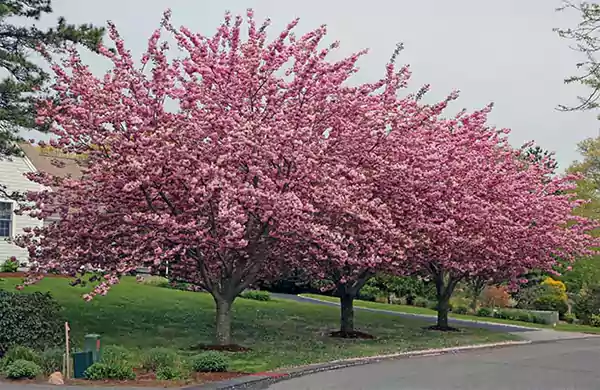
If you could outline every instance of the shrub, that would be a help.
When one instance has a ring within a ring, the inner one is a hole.
[[[48,375],[58,371],[62,371],[63,365],[63,359],[64,353],[62,349],[56,348],[44,350],[39,356],[39,360],[38,362],[44,374]]]
[[[552,311],[557,311],[562,319],[568,310],[568,305],[566,299],[563,299],[560,294],[544,294],[537,298],[533,305],[535,310]]]
[[[577,318],[574,314],[570,313],[568,313],[564,315],[564,319],[568,324],[572,324],[576,322]]]
[[[600,314],[592,314],[589,321],[589,324],[594,327],[600,327]]]
[[[100,362],[110,366],[116,366],[124,364],[131,361],[132,357],[130,352],[124,347],[116,345],[109,345],[104,347],[101,355]]]
[[[228,370],[229,364],[229,360],[224,354],[217,351],[208,351],[193,357],[191,363],[193,370],[197,372],[224,372]]]
[[[176,366],[179,358],[176,352],[170,349],[157,347],[149,350],[143,354],[142,359],[142,368],[151,371],[158,372],[159,369],[167,367],[171,368]]]
[[[413,300],[414,306],[420,307],[425,308],[432,306],[431,305],[431,300],[430,302],[427,298],[421,297],[418,297]]]
[[[590,324],[591,316],[597,313],[600,313],[600,286],[595,286],[588,289],[584,290],[579,294],[576,297],[574,301],[573,312],[576,316],[576,317],[580,319],[582,323],[586,324]]]
[[[505,308],[509,306],[510,300],[510,296],[506,290],[506,288],[502,286],[488,286],[483,290],[481,300],[481,304],[486,307],[490,307]]]
[[[489,317],[492,315],[492,311],[490,308],[484,307],[482,307],[477,310],[476,315],[480,317]]]
[[[84,375],[87,379],[92,380],[103,380],[107,379],[122,380],[131,380],[135,379],[135,374],[132,367],[129,365],[124,363],[120,364],[110,364],[101,362],[97,362],[88,367],[85,372]]]
[[[176,367],[172,366],[161,366],[156,372],[156,378],[159,380],[170,380],[181,379],[183,375],[182,374],[180,370]]]
[[[20,359],[12,362],[7,365],[4,369],[4,375],[9,379],[32,379],[36,377],[41,374],[41,368],[34,362],[26,360]]]
[[[4,356],[5,361],[9,362],[13,362],[19,360],[24,360],[38,363],[39,359],[39,356],[37,352],[30,348],[22,346],[17,345],[9,349]]]
[[[243,292],[240,296],[241,298],[254,300],[259,301],[269,301],[271,300],[271,296],[269,292],[265,291],[255,290],[250,290]]]
[[[159,287],[165,288],[169,287],[169,280],[166,278],[158,276],[153,276],[147,275],[149,276],[141,276],[139,279],[140,283],[144,285]]]
[[[453,313],[458,314],[466,314],[468,313],[468,309],[467,306],[461,305],[453,309]]]
[[[14,257],[9,257],[0,267],[0,272],[7,273],[13,273],[17,272],[19,265],[18,261],[17,261],[16,257],[12,256]]]
[[[566,301],[567,300],[567,296],[566,291],[567,289],[565,284],[561,281],[555,280],[551,277],[547,277],[541,284],[543,286],[547,286],[556,293],[554,294],[557,295],[559,299]]]
[[[63,337],[64,319],[61,306],[47,293],[34,292],[29,294],[25,294],[0,290],[0,353],[8,350],[12,347],[18,345],[24,346],[39,350],[49,347],[62,345]]]
[[[360,290],[357,297],[359,300],[375,302],[377,297],[386,295],[379,288],[371,285],[364,285]]]

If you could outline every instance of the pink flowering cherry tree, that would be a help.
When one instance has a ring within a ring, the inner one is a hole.
[[[211,293],[216,305],[216,341],[221,345],[231,344],[231,307],[238,294],[261,278],[276,275],[281,263],[291,257],[282,251],[303,239],[304,231],[335,253],[337,243],[331,233],[318,231],[326,226],[315,216],[318,199],[326,194],[339,211],[352,199],[343,198],[352,193],[353,181],[344,178],[361,174],[359,170],[341,174],[348,159],[357,155],[386,128],[386,108],[392,115],[401,75],[390,68],[384,78],[374,83],[351,86],[346,82],[357,70],[356,63],[363,51],[334,63],[326,58],[338,43],[321,48],[326,31],[324,26],[298,37],[292,33],[297,21],[291,23],[272,41],[267,40],[267,24],[257,25],[250,10],[246,20],[228,15],[213,36],[203,36],[186,28],[174,29],[167,13],[161,27],[152,36],[138,67],[113,24],[108,31],[116,49],[99,48],[113,66],[103,77],[96,77],[74,51],[66,61],[55,65],[57,103],[49,102],[40,109],[39,120],[51,123],[57,139],[52,145],[70,153],[84,153],[87,157],[81,179],[35,174],[31,178],[56,190],[28,194],[35,206],[25,211],[38,218],[59,214],[61,222],[32,230],[19,239],[37,265],[31,276],[32,281],[50,269],[71,274],[89,266],[106,271],[106,277],[85,299],[107,292],[122,274],[144,265],[157,272],[168,265],[170,277],[196,284]],[[165,30],[175,38],[184,57],[169,61],[167,44],[160,41]],[[379,218],[368,206],[355,205],[356,219]]]
[[[451,119],[438,118],[424,123],[417,131],[403,134],[391,133],[389,178],[391,182],[388,198],[398,227],[404,227],[411,235],[414,245],[407,253],[413,271],[430,277],[436,284],[438,307],[437,329],[448,330],[449,300],[458,282],[469,278],[499,276],[512,283],[518,283],[519,276],[532,269],[551,270],[558,258],[568,261],[579,255],[588,253],[595,240],[587,233],[595,226],[590,220],[571,215],[578,203],[569,192],[574,186],[573,177],[549,177],[546,164],[531,164],[520,158],[522,151],[513,149],[506,139],[507,130],[499,131],[485,124],[489,108],[469,114],[463,112]]]

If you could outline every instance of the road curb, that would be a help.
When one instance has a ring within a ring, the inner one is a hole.
[[[236,390],[240,389],[249,390],[256,390],[265,389],[269,386],[278,382],[325,371],[331,371],[351,367],[386,361],[416,357],[433,356],[477,350],[493,349],[513,346],[528,345],[538,342],[527,341],[512,341],[444,348],[422,350],[375,356],[360,358],[354,358],[334,361],[269,372],[255,374],[219,382],[215,382],[197,386],[186,387],[183,389],[192,390]]]

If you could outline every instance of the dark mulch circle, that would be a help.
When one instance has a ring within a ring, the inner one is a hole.
[[[375,339],[375,337],[369,334],[359,331],[354,330],[356,331],[335,331],[330,333],[329,336],[332,337],[336,338],[353,339],[364,339],[371,340]]]
[[[432,330],[444,332],[462,332],[460,329],[448,326],[449,327],[441,327],[437,325],[432,325],[434,326],[425,327],[424,329],[428,330]]]
[[[199,344],[199,345],[191,347],[190,350],[203,351],[211,351],[234,352],[247,352],[251,351],[251,348],[244,347],[236,344],[224,345],[209,345]]]

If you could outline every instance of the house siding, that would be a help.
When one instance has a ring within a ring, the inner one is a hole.
[[[33,190],[35,191],[40,190],[41,186],[27,179],[24,174],[30,172],[35,172],[35,168],[27,158],[20,158],[14,157],[10,160],[4,159],[0,160],[0,184],[6,186],[8,193],[15,191],[21,192]],[[0,237],[0,264],[4,263],[6,259],[12,256],[16,256],[20,263],[26,263],[28,260],[28,254],[27,250],[18,247],[14,244]],[[11,233],[13,237],[22,233],[24,227],[41,227],[43,222],[37,219],[31,218],[25,215],[21,216],[13,214]],[[13,203],[13,210],[15,206]]]

